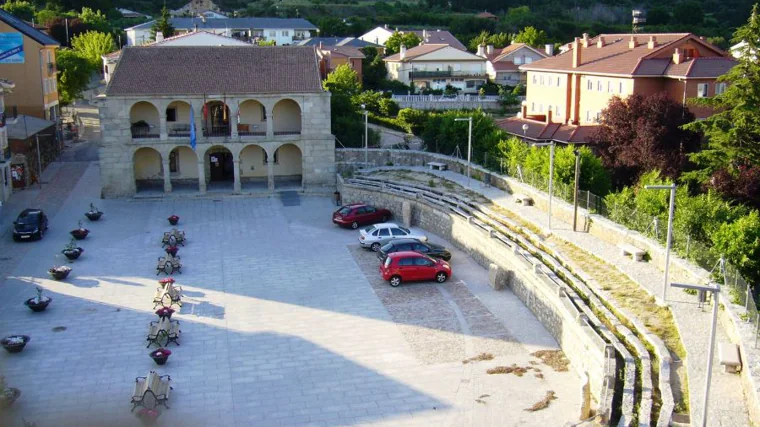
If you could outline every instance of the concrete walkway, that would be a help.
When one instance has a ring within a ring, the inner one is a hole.
[[[711,323],[711,307],[698,308],[696,296],[689,295],[678,289],[667,289],[667,300],[678,326],[683,344],[689,357],[683,362],[687,367],[692,425],[700,425],[706,376],[707,353]],[[552,231],[555,236],[593,253],[598,257],[613,265],[640,285],[648,289],[655,295],[661,295],[663,283],[663,272],[653,264],[636,262],[621,255],[617,247],[585,232],[573,232],[572,225],[552,218]],[[727,374],[720,368],[717,351],[714,356],[707,426],[750,426],[747,403],[739,374]],[[547,214],[533,206],[525,206],[516,203],[511,195],[495,187],[487,187],[480,181],[472,180],[471,190],[488,198],[497,204],[517,214],[523,219],[545,229],[549,226]],[[399,167],[398,169],[407,169],[434,174],[467,187],[467,177],[452,171],[435,171],[422,167]],[[731,340],[722,328],[718,328],[716,347]]]

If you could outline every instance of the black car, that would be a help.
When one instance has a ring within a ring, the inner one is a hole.
[[[30,240],[36,237],[41,239],[48,226],[48,219],[42,210],[38,209],[26,209],[21,212],[14,223],[13,234],[14,241]]]
[[[389,254],[402,251],[412,251],[424,254],[435,258],[439,258],[448,261],[451,259],[451,254],[447,249],[442,246],[426,242],[421,242],[415,239],[396,239],[381,247],[378,253],[378,257],[383,263]]]

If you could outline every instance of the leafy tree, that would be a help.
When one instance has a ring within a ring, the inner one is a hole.
[[[85,33],[88,29],[87,25],[78,18],[67,18],[58,16],[44,24],[48,27],[49,34],[63,46],[69,46],[70,41],[76,36],[80,34]]]
[[[348,64],[340,64],[333,72],[329,73],[327,77],[323,82],[324,89],[332,93],[333,95],[338,94],[346,95],[350,98],[359,94],[362,89],[362,84],[358,80],[356,71],[351,68]]]
[[[88,26],[92,29],[101,32],[106,33],[110,33],[112,29],[107,17],[99,10],[95,11],[92,9],[87,7],[83,7],[81,12],[79,15],[79,19]]]
[[[82,57],[88,61],[93,70],[98,70],[102,61],[101,56],[116,50],[116,46],[113,37],[110,33],[105,33],[94,31],[90,31],[75,37],[71,41],[72,48]]]
[[[536,19],[534,15],[528,6],[520,6],[515,8],[509,8],[506,15],[505,20],[507,25],[509,25],[511,29],[515,29],[522,28],[536,21]]]
[[[694,104],[713,108],[717,112],[704,120],[688,124],[687,129],[703,132],[708,142],[706,147],[701,151],[691,155],[690,159],[698,165],[697,170],[685,174],[685,178],[702,183],[708,183],[714,174],[723,169],[733,176],[738,176],[740,167],[748,165],[760,165],[760,64],[756,59],[757,52],[760,52],[760,18],[757,5],[755,5],[747,24],[737,29],[731,43],[746,43],[739,50],[738,64],[717,80],[721,82],[731,83],[723,93],[710,98],[697,98],[689,101]]]
[[[471,39],[468,44],[468,48],[473,51],[477,51],[479,45],[493,45],[495,49],[500,49],[509,45],[514,36],[514,35],[506,33],[501,33],[491,34],[487,31],[483,31],[476,37]]]
[[[403,108],[398,113],[398,119],[405,123],[412,133],[416,135],[420,135],[424,129],[429,115],[425,111],[408,108]]]
[[[722,224],[715,233],[712,240],[714,251],[718,254],[724,254],[727,258],[741,273],[744,278],[751,282],[757,283],[760,278],[760,215],[754,210],[747,215],[740,218],[733,222]]]
[[[383,97],[379,102],[379,111],[382,116],[389,117],[396,117],[400,110],[398,103],[389,98]]]
[[[362,82],[364,87],[368,89],[378,89],[382,81],[386,78],[387,72],[386,66],[380,54],[379,56],[377,49],[373,47],[366,47],[362,49],[362,51],[366,57],[362,61]]]
[[[56,59],[58,70],[59,93],[61,102],[65,105],[80,97],[82,92],[86,89],[90,79],[92,69],[87,59],[79,55],[79,53],[71,49],[59,49],[56,53]]]
[[[695,117],[679,103],[672,100],[663,92],[654,95],[646,96],[635,94],[623,99],[616,97],[611,100],[608,106],[602,113],[602,123],[589,138],[589,142],[594,145],[605,166],[610,169],[618,186],[631,185],[644,171],[659,170],[666,176],[673,178],[679,176],[687,161],[686,155],[697,150],[700,142],[699,134],[680,128]]]
[[[388,39],[385,46],[387,55],[391,55],[400,52],[400,45],[405,45],[407,49],[418,46],[421,42],[421,40],[415,33],[409,32],[402,33],[395,31]]]
[[[486,154],[492,165],[498,166],[499,151],[497,147],[498,143],[505,135],[496,125],[491,117],[487,116],[481,109],[473,111],[449,111],[438,113],[428,113],[428,117],[421,135],[429,151],[450,155],[454,154],[458,148],[463,157],[466,157],[468,141],[468,121],[455,121],[456,118],[473,118],[472,127],[472,158],[482,162]],[[398,113],[400,118],[404,110]]]
[[[374,91],[365,91],[352,96],[352,103],[357,110],[362,109],[361,105],[364,105],[364,108],[374,114],[379,115],[381,114],[380,109],[380,104],[382,99],[384,99],[382,93]]]
[[[537,30],[535,27],[529,26],[520,31],[514,38],[515,43],[524,43],[531,46],[536,47],[540,47],[547,43],[548,43],[548,37],[543,30]]]
[[[260,40],[255,43],[259,46],[275,46],[276,44],[276,40]]]
[[[648,10],[646,14],[647,25],[667,25],[671,18],[669,8],[664,7],[660,6],[656,6]]]
[[[32,21],[34,18],[36,9],[33,3],[23,0],[13,0],[5,3],[0,7],[1,8],[11,14],[21,19],[28,21]]]
[[[318,21],[317,25],[320,30],[320,35],[325,37],[336,36],[341,37],[349,35],[350,29],[346,24],[343,19],[335,16],[325,16]]]
[[[341,64],[322,81],[324,89],[331,92],[331,121],[333,133],[341,143],[348,147],[358,147],[362,146],[363,125],[362,118],[352,100],[356,96],[360,94],[362,87],[357,78],[356,71],[346,64]]]
[[[760,209],[760,165],[740,165],[735,173],[731,173],[727,168],[722,168],[715,172],[709,181],[705,186],[708,189],[713,189],[734,201]]]
[[[151,39],[155,40],[157,32],[161,32],[164,38],[173,37],[175,30],[170,21],[171,17],[168,7],[164,6],[161,11],[161,15],[159,19],[157,19],[151,28]]]
[[[673,13],[675,17],[677,17],[679,23],[687,25],[701,25],[704,19],[704,12],[702,8],[702,4],[700,2],[692,0],[688,0],[682,2],[675,6]]]

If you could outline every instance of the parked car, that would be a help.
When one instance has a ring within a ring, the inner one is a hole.
[[[392,213],[388,209],[378,208],[370,205],[357,203],[343,206],[334,213],[332,219],[335,224],[342,226],[349,226],[355,230],[361,225],[372,224],[381,222],[385,222],[392,217]]]
[[[374,251],[379,251],[382,246],[394,239],[409,238],[421,241],[427,241],[427,237],[420,233],[416,232],[404,227],[401,227],[394,223],[381,223],[360,230],[359,242],[363,247],[372,249]]]
[[[390,253],[405,251],[412,251],[424,254],[434,258],[439,258],[448,261],[451,259],[451,254],[445,247],[427,242],[423,242],[413,239],[395,239],[382,246],[378,253],[378,257],[383,263]]]
[[[41,209],[26,209],[22,211],[14,222],[13,237],[15,241],[26,240],[30,240],[36,237],[37,238],[41,239],[48,226],[48,218]]]
[[[409,281],[419,281],[434,280],[439,283],[445,282],[452,274],[451,268],[448,262],[415,252],[406,251],[392,253],[388,255],[384,262],[380,264],[379,270],[384,280],[388,280],[392,287],[398,287],[402,282]]]

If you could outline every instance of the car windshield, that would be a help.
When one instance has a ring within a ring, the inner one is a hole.
[[[392,261],[390,257],[388,257],[387,259],[386,257],[385,264],[384,262],[385,267],[389,267]]]
[[[346,215],[351,212],[351,209],[347,207],[342,207],[342,208],[338,210],[338,213],[342,215]]]
[[[391,252],[393,248],[393,244],[391,243],[389,243],[381,247],[381,251],[386,253]]]
[[[367,234],[371,234],[376,228],[375,226],[371,226],[366,228],[363,230],[367,232]]]
[[[404,231],[407,234],[411,234],[411,231],[409,229],[402,227],[398,227],[399,229]]]
[[[38,213],[27,213],[19,216],[17,220],[17,223],[22,224],[34,224],[39,221],[38,220]]]

